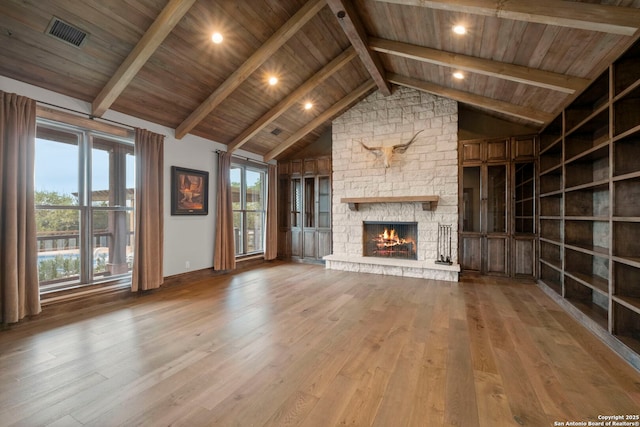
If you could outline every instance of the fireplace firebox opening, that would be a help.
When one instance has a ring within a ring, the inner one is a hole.
[[[413,260],[417,260],[417,222],[409,222],[365,221],[363,224],[363,256],[391,258]]]

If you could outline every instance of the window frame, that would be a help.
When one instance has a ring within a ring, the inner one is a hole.
[[[40,295],[76,289],[85,289],[92,286],[101,286],[119,284],[129,284],[131,280],[131,267],[127,265],[127,271],[123,273],[108,274],[95,271],[95,250],[102,246],[95,246],[94,214],[98,212],[123,212],[125,217],[134,213],[134,205],[127,206],[127,197],[128,191],[126,183],[127,177],[126,158],[129,154],[135,157],[135,147],[133,135],[126,137],[61,121],[38,116],[36,122],[37,129],[64,132],[77,137],[78,156],[77,160],[78,174],[77,205],[63,205],[35,204],[36,214],[40,210],[74,210],[78,212],[79,218],[78,237],[79,275],[39,282]],[[96,206],[92,197],[94,148],[108,151],[109,146],[119,152],[120,162],[124,162],[124,168],[109,165],[109,190],[116,192],[119,201],[124,201],[124,205],[117,203],[112,206]],[[127,228],[125,218],[126,238],[132,246],[135,231],[133,221]],[[133,165],[133,177],[135,181],[135,159]],[[52,139],[50,140],[59,143],[65,142]],[[47,140],[37,135],[37,139]],[[124,193],[119,187],[124,185]],[[38,175],[35,168],[34,175]]]
[[[232,209],[233,215],[239,212],[241,225],[240,230],[240,239],[236,240],[234,235],[234,241],[240,241],[242,248],[235,247],[235,255],[237,259],[249,256],[264,254],[264,250],[266,229],[266,220],[268,177],[268,170],[266,165],[259,164],[248,160],[233,159],[231,163],[230,172],[234,169],[240,169],[240,209]],[[262,201],[262,210],[251,209],[247,209],[247,171],[256,172],[262,174],[262,185],[260,197]],[[261,222],[261,248],[253,251],[247,251],[248,245],[248,238],[247,219],[249,213],[256,213],[260,214]]]

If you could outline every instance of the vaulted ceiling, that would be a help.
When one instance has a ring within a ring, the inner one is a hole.
[[[267,160],[288,155],[309,145],[330,127],[331,119],[376,89],[387,96],[397,84],[451,98],[480,111],[518,123],[542,128],[552,119],[640,36],[640,0],[567,1],[555,0],[196,0],[1,0],[0,5],[0,74],[91,103],[94,117],[100,117],[109,109],[173,128],[177,138],[193,134],[264,156]],[[83,33],[59,25],[53,29],[73,38],[78,47],[48,34],[55,18]],[[452,27],[461,23],[468,29],[465,35],[454,34]],[[225,37],[221,44],[212,43],[211,34],[217,31]],[[279,83],[271,87],[266,81],[272,75],[278,76]],[[458,80],[451,75],[460,70],[465,78]],[[308,101],[314,105],[308,111],[302,107]]]

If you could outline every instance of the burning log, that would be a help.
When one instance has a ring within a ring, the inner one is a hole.
[[[372,239],[378,249],[376,253],[387,256],[391,256],[395,253],[407,253],[412,254],[414,250],[414,241],[399,237],[394,229],[389,230],[385,227],[384,233],[377,236]]]

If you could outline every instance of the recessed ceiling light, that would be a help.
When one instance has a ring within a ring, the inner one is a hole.
[[[305,110],[311,110],[309,109],[313,108],[313,104],[310,102],[306,102],[304,106]]]
[[[212,41],[217,44],[220,44],[223,40],[223,36],[218,32],[214,32],[212,36]]]
[[[453,75],[454,78],[458,79],[462,79],[464,78],[464,74],[461,72],[454,72]]]
[[[268,80],[269,85],[276,85],[278,82],[278,78],[274,76],[270,76]]]
[[[466,34],[466,29],[464,26],[460,25],[457,25],[453,27],[453,31],[457,34],[462,35]]]

